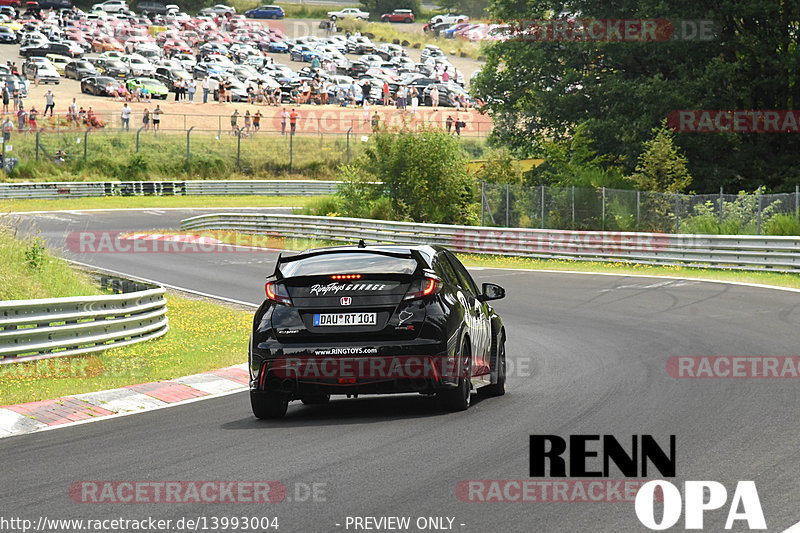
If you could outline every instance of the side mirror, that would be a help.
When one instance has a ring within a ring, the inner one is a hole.
[[[479,300],[484,301],[496,300],[501,299],[505,297],[505,292],[504,288],[496,284],[490,283],[482,283],[482,293],[479,298]]]

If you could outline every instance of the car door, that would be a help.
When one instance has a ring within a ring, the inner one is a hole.
[[[491,323],[488,305],[478,299],[480,293],[474,281],[464,266],[451,252],[447,251],[446,256],[457,276],[459,285],[462,289],[463,299],[462,304],[465,310],[465,319],[466,327],[470,337],[472,352],[472,376],[485,380],[490,380],[491,340]]]

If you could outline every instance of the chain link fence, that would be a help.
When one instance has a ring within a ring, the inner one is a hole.
[[[768,223],[776,220],[776,215],[788,215],[797,219],[800,212],[800,186],[792,193],[762,194],[760,189],[755,193],[690,195],[601,188],[594,189],[570,187],[534,187],[481,183],[480,193],[481,213],[481,225],[500,227],[586,230],[669,232],[679,233],[764,234]]]

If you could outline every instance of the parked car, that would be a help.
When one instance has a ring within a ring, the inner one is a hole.
[[[22,75],[29,80],[34,80],[38,78],[40,83],[49,83],[60,84],[60,75],[49,60],[45,57],[31,57],[22,64]]]
[[[469,21],[469,16],[461,14],[451,13],[447,13],[434,16],[429,22],[429,26],[431,26],[442,23],[447,23],[451,25],[463,22]]]
[[[201,15],[212,15],[210,16],[219,15],[223,15],[226,13],[235,14],[236,10],[234,7],[221,4],[218,4],[211,7],[202,9],[199,13]]]
[[[410,23],[414,22],[415,18],[413,11],[409,9],[396,9],[390,13],[386,13],[381,16],[381,22],[395,22]]]
[[[162,67],[156,67],[155,72],[152,77],[166,85],[170,91],[173,91],[175,83],[179,78],[186,82],[191,79],[191,75],[185,70],[181,68],[161,66]]]
[[[50,61],[52,65],[58,73],[62,76],[65,74],[65,66],[73,60],[70,57],[57,54],[47,54],[45,57]]]
[[[388,43],[384,43],[376,48],[375,53],[388,62],[392,58],[398,56],[408,56],[408,52],[401,46],[396,44]]]
[[[456,107],[455,99],[463,94],[468,104],[472,105],[474,101],[464,89],[455,83],[450,82],[444,83],[429,84],[424,88],[422,101],[423,105],[432,106],[431,93],[433,86],[437,87],[439,94],[439,105],[446,107]]]
[[[284,18],[285,14],[284,10],[280,6],[274,5],[265,5],[246,11],[245,16],[249,18],[279,19]]]
[[[81,92],[85,94],[89,94],[97,96],[110,96],[106,90],[110,83],[115,88],[119,86],[119,81],[120,80],[105,76],[91,76],[81,80]]]
[[[0,43],[15,43],[19,42],[19,38],[17,33],[14,30],[7,26],[0,26]]]
[[[365,12],[357,8],[346,8],[339,11],[331,11],[327,13],[327,17],[331,20],[343,19],[352,18],[365,21],[369,19],[370,12]]]
[[[85,59],[78,59],[67,64],[64,68],[64,76],[69,79],[81,80],[86,77],[95,76],[99,75],[99,73],[89,61]]]
[[[146,17],[151,17],[155,15],[166,15],[168,11],[166,6],[162,3],[148,0],[143,0],[136,5],[136,8],[139,13]]]
[[[138,88],[146,87],[152,98],[166,99],[169,91],[166,85],[157,79],[149,78],[132,78],[127,81],[127,88],[130,92],[134,92]]]
[[[33,56],[43,57],[49,54],[56,54],[63,55],[74,58],[84,55],[82,49],[74,49],[71,45],[63,43],[55,43],[51,42],[43,44],[29,46],[20,48],[19,53],[22,57],[35,57]]]
[[[129,68],[132,76],[142,76],[147,77],[151,76],[155,73],[156,69],[146,58],[134,54],[134,55],[121,56],[120,61]]]
[[[21,0],[0,0],[0,5],[5,6],[10,6],[18,8],[22,8],[22,4]]]
[[[117,59],[105,58],[89,58],[89,60],[102,75],[119,79],[123,79],[130,76],[130,69],[124,64]]]
[[[129,11],[129,7],[127,3],[123,0],[107,0],[101,3],[95,4],[92,7],[92,11],[102,11],[106,13],[118,13],[125,12]]]

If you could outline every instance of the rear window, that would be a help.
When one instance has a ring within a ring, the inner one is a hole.
[[[346,274],[350,273],[371,274],[401,274],[408,275],[413,274],[417,265],[415,260],[410,258],[399,258],[370,253],[333,253],[309,257],[285,264],[279,268],[284,277]]]

